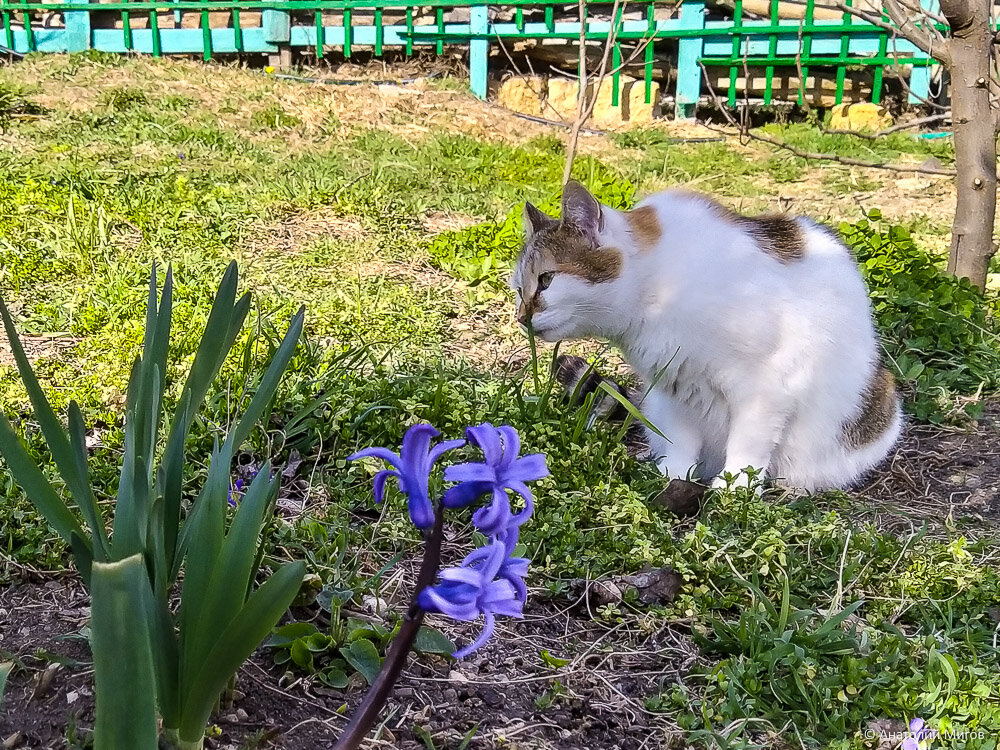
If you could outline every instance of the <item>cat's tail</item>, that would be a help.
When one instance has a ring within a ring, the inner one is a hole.
[[[628,409],[604,389],[611,389],[634,404],[634,395],[624,386],[598,373],[591,364],[581,357],[572,355],[559,355],[554,366],[554,376],[574,402],[581,403],[589,394],[594,393],[594,412],[611,421],[624,421],[628,415]]]

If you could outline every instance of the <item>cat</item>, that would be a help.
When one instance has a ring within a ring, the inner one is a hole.
[[[900,435],[903,417],[894,377],[882,364],[867,291],[852,253],[833,230],[806,218],[781,215],[749,217],[732,212],[706,196],[674,189],[649,196],[627,213],[600,204],[580,183],[571,180],[564,188],[560,221],[527,204],[524,211],[525,243],[512,276],[519,322],[545,341],[594,337],[611,341],[646,384],[637,405],[654,430],[646,428],[649,445],[658,467],[667,478],[698,479],[725,487],[727,474],[745,487],[753,469],[784,486],[815,490],[850,487],[886,457]]]

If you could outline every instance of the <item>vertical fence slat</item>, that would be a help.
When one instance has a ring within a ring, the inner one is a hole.
[[[844,88],[846,77],[846,64],[849,58],[850,44],[850,36],[848,30],[841,32],[841,44],[839,54],[836,78],[835,103],[838,104],[842,103]],[[850,13],[845,11],[843,15],[843,21],[844,25],[851,25],[853,16]],[[846,0],[845,3],[848,7],[852,5],[852,0]]]
[[[444,21],[444,7],[437,7],[435,13],[438,36],[436,47],[436,53],[440,56],[444,54],[444,40],[443,35],[445,30]]]
[[[931,69],[930,65],[913,65],[910,70],[909,81],[908,104],[919,104],[928,99],[929,95]]]
[[[286,45],[290,42],[291,26],[290,16],[288,12],[271,9],[264,9],[261,14],[261,25],[263,29],[264,41],[269,44],[280,46]],[[279,65],[276,59],[271,65]]]
[[[481,99],[486,99],[488,90],[489,30],[488,5],[477,5],[470,8],[470,32],[473,36],[470,42],[469,51],[470,87],[473,94]]]
[[[780,22],[779,4],[778,0],[771,0],[770,17],[770,22],[772,29],[768,41],[768,56],[771,60],[776,56],[778,39],[777,34],[774,29]],[[769,65],[765,67],[765,81],[764,102],[765,106],[770,106],[772,102],[773,90],[773,79],[775,72],[775,65]],[[749,89],[750,86],[749,79],[746,84]]]
[[[89,9],[86,8],[88,0],[67,0],[75,4],[79,4],[85,8],[79,11],[67,11],[64,16],[66,43],[66,51],[71,52],[79,52],[91,48],[91,25]]]
[[[343,21],[344,25],[344,57],[349,59],[352,53],[353,33],[353,15],[351,10],[348,6],[344,11]]]
[[[734,24],[731,32],[732,34],[731,62],[729,70],[729,82],[727,100],[728,106],[735,107],[737,99],[738,61],[741,53],[743,16],[742,0],[735,0],[734,7]]]
[[[11,14],[5,9],[2,14],[6,47],[12,50],[14,49],[14,37],[11,22]]]
[[[130,12],[122,9],[121,14],[123,37],[123,46],[127,51],[131,51],[133,47]]]
[[[212,50],[211,27],[210,18],[208,8],[207,0],[203,0],[203,8],[201,12],[202,39],[203,53],[203,58],[206,62],[212,60]]]
[[[551,5],[546,5],[544,10],[544,14],[546,29],[549,33],[553,33],[555,28],[554,23],[554,14],[553,9]]]
[[[700,95],[701,83],[700,59],[704,42],[701,37],[680,38],[678,45],[678,60],[675,105],[677,119],[689,119],[694,117]],[[681,7],[680,21],[682,29],[705,29],[705,3],[701,0],[684,3]]]
[[[881,99],[884,75],[884,63],[879,63],[875,68],[873,76],[872,91],[872,103],[879,104]],[[879,42],[877,54],[879,58],[885,59],[887,50],[888,36],[884,31],[879,36]],[[889,21],[890,19],[887,13],[883,13],[882,20]]]
[[[383,20],[383,12],[381,7],[377,7],[374,14],[375,34],[375,44],[374,48],[376,56],[381,56],[383,53],[384,35]]]
[[[803,20],[805,28],[802,33],[802,38],[801,55],[807,60],[811,57],[812,45],[812,33],[811,28],[814,24],[814,12],[815,0],[807,0],[805,14]],[[800,64],[800,76],[798,96],[798,104],[802,107],[805,103],[805,88],[807,84],[809,72],[809,68],[808,64]]]
[[[151,34],[152,53],[154,57],[160,57],[162,53],[161,40],[158,21],[157,9],[153,8],[149,12],[149,23]]]
[[[655,14],[655,5],[652,1],[647,4],[647,32],[648,38],[645,42],[646,45],[644,53],[644,102],[647,104],[651,103],[652,92],[654,53],[656,29]]]
[[[324,32],[322,14],[322,10],[315,10],[314,15],[315,43],[315,48],[317,59],[322,59],[323,55],[324,39]],[[348,53],[345,47],[345,56]],[[346,45],[346,36],[345,43]]]
[[[26,0],[21,0],[21,4],[26,8],[23,12],[23,21],[26,33],[26,39],[28,51],[35,51],[36,47],[30,14]]]
[[[244,50],[243,35],[240,16],[240,8],[233,8],[232,13],[232,21],[234,33],[234,45],[238,53],[242,54]]]
[[[406,33],[407,35],[405,48],[407,56],[411,56],[413,52],[413,33],[414,29],[413,18],[413,11],[412,6],[406,6]]]
[[[621,32],[622,22],[622,8],[620,5],[612,21],[612,25],[615,30],[616,40],[612,52],[612,106],[617,108],[620,104],[620,91],[621,79],[620,70],[622,63],[621,47],[617,40]]]

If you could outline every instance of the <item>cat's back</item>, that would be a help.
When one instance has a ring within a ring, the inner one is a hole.
[[[767,214],[751,216],[736,212],[708,196],[685,189],[676,188],[649,195],[629,213],[631,226],[640,226],[651,249],[669,255],[682,255],[697,263],[701,258],[714,264],[721,259],[741,266],[749,264],[779,273],[783,270],[797,275],[813,265],[838,265],[857,273],[853,255],[834,229],[808,218],[789,214]],[[648,240],[650,234],[649,227],[655,224],[657,228],[655,248]]]

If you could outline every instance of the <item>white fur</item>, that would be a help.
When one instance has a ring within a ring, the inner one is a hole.
[[[893,425],[876,441],[857,450],[845,444],[842,427],[859,413],[865,388],[880,362],[878,339],[873,327],[868,294],[852,255],[832,234],[806,219],[797,219],[806,236],[805,257],[784,263],[766,253],[737,225],[727,221],[704,198],[671,190],[648,198],[640,204],[655,207],[663,236],[653,249],[637,247],[624,214],[603,206],[599,244],[620,249],[626,258],[621,275],[608,283],[592,284],[570,274],[557,273],[542,295],[544,306],[531,319],[535,332],[548,341],[591,336],[613,341],[649,387],[639,408],[671,442],[649,432],[651,447],[662,471],[670,477],[735,475],[752,466],[784,484],[807,489],[846,487],[885,457],[899,435],[902,420],[898,405]]]

